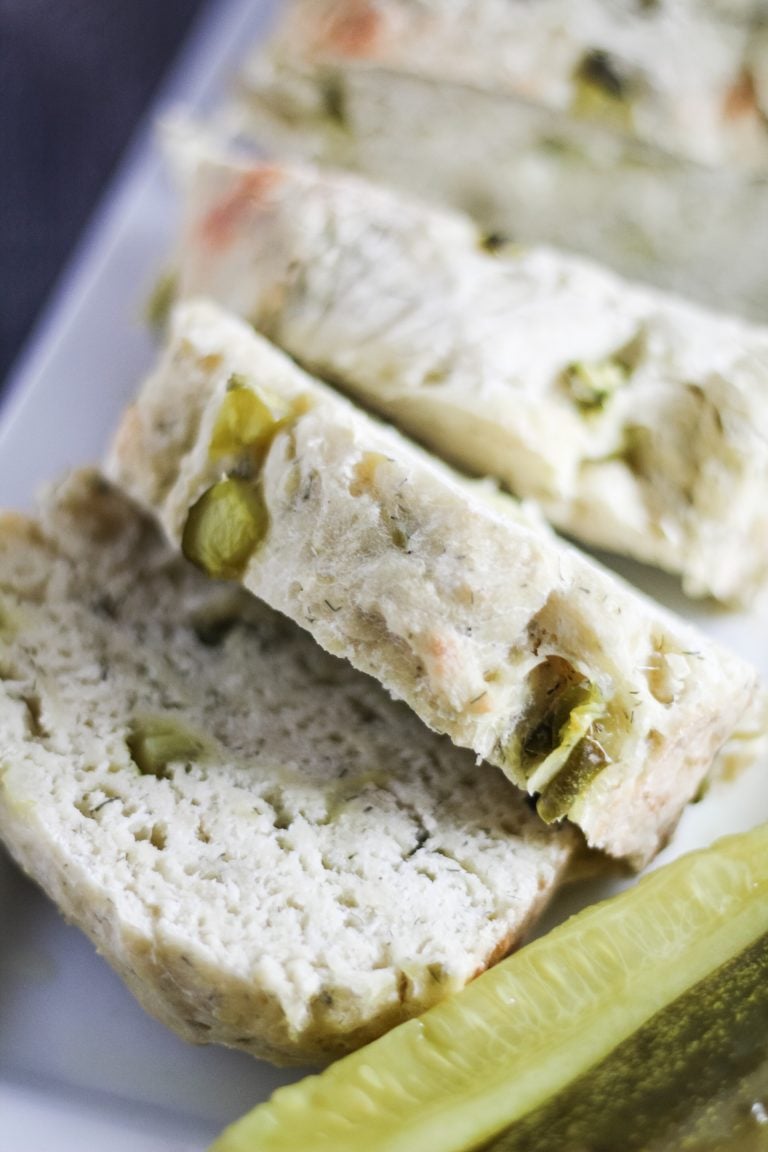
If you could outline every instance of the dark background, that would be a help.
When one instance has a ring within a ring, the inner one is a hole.
[[[202,6],[201,0],[0,0],[0,395],[3,380],[96,203],[137,122],[175,56],[196,13]]]

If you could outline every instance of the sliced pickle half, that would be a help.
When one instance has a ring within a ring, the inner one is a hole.
[[[768,1062],[768,824],[752,832],[724,839],[709,849],[687,855],[640,880],[633,888],[576,916],[477,979],[458,994],[316,1076],[277,1091],[271,1100],[228,1129],[214,1146],[214,1152],[360,1152],[467,1152],[482,1149],[517,1152],[556,1148],[669,1152],[673,1149],[765,1148]],[[708,1144],[698,1133],[725,1133]]]

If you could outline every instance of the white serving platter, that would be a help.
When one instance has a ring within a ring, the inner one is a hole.
[[[202,1152],[222,1127],[295,1076],[227,1050],[188,1046],[147,1017],[89,943],[0,853],[0,1152]],[[173,201],[151,133],[155,117],[178,104],[202,113],[224,92],[244,49],[256,40],[268,20],[274,0],[210,0],[177,67],[126,158],[104,202],[11,379],[0,414],[0,507],[29,508],[40,485],[78,464],[98,460],[119,413],[153,356],[152,345],[142,320],[143,302],[173,235]],[[734,784],[714,787],[703,801],[690,809],[660,862],[724,833],[748,828],[768,818],[768,764],[758,764]],[[635,582],[753,660],[768,674],[768,629],[765,618],[732,615],[686,604],[673,580],[627,563],[620,567]],[[567,890],[549,912],[541,930],[607,891],[604,881]]]

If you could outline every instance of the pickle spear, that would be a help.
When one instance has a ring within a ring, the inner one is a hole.
[[[580,914],[477,979],[459,994],[315,1076],[277,1091],[272,1099],[226,1130],[212,1152],[458,1152],[481,1149],[510,1152],[568,1149],[572,1152],[684,1152],[709,1152],[730,1148],[751,1152],[768,1147],[768,824],[683,857],[640,880],[635,887]]]

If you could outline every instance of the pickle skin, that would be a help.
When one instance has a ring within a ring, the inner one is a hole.
[[[764,1141],[751,1146],[768,1148],[768,933],[660,1012],[599,1064],[573,1082],[551,1101],[524,1117],[483,1148],[497,1152],[550,1152],[551,1148],[580,1149],[590,1152],[712,1152],[749,1147],[749,1139]]]
[[[537,813],[547,823],[553,823],[566,817],[572,806],[591,784],[611,760],[600,743],[588,734],[573,748],[564,765],[548,786],[541,793],[536,804]]]

